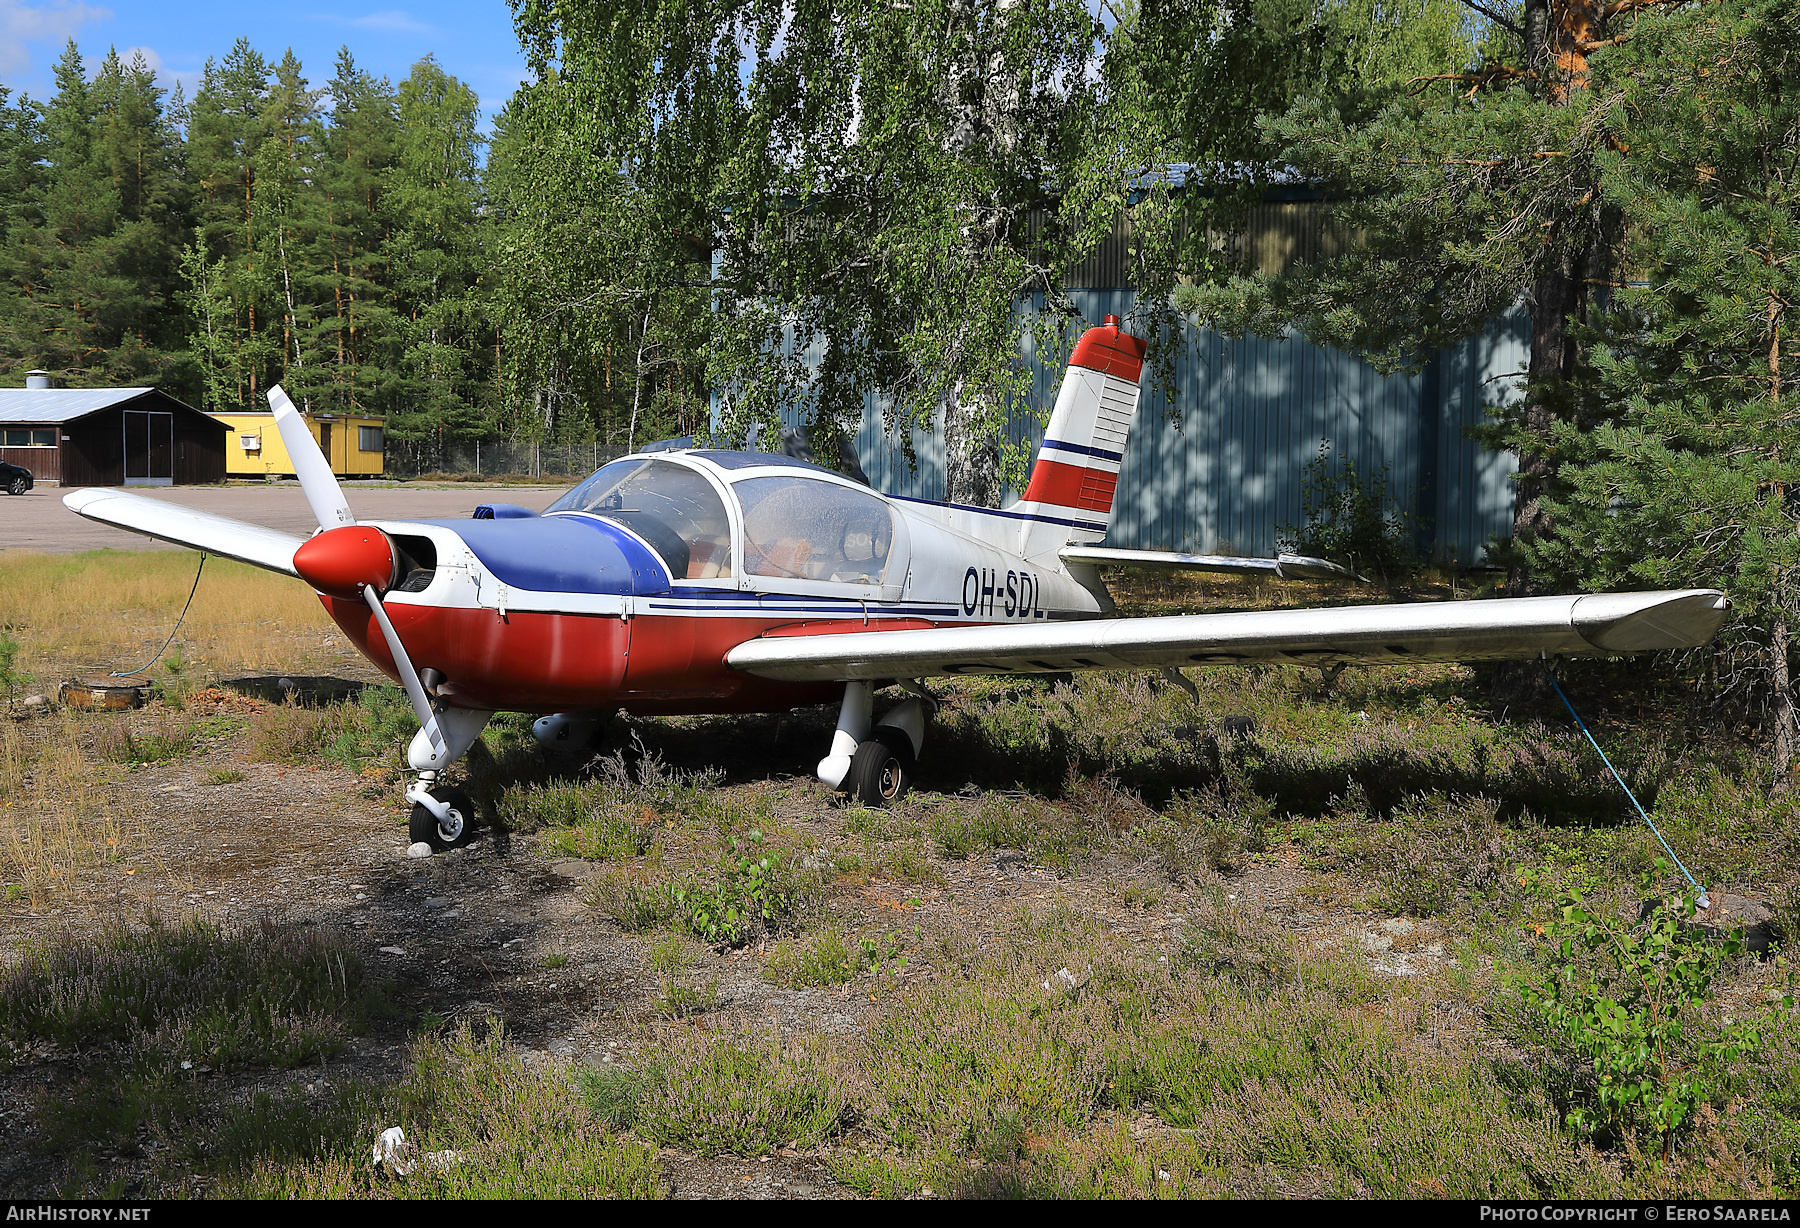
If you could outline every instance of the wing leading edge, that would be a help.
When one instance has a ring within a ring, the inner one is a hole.
[[[283,532],[153,499],[105,488],[73,490],[62,498],[67,507],[88,519],[240,561],[295,577],[293,555],[304,539]]]
[[[1100,620],[1044,625],[999,625],[835,634],[773,633],[737,646],[726,655],[730,667],[760,676],[789,681],[867,680],[945,675],[1147,669],[1269,660],[1327,664],[1335,662],[1385,663],[1633,652],[1699,646],[1710,639],[1731,609],[1729,600],[1718,590],[1685,590]]]

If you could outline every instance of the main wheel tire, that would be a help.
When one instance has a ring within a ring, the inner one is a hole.
[[[27,493],[31,487],[30,480],[22,476],[16,476],[8,482],[7,490],[9,495],[16,496],[21,496]]]
[[[473,836],[475,810],[469,795],[462,789],[432,789],[431,796],[436,800],[448,803],[451,809],[448,815],[441,821],[422,804],[414,804],[409,820],[409,835],[412,843],[426,843],[439,852],[466,845]]]
[[[858,744],[845,780],[846,790],[851,798],[865,807],[879,808],[900,800],[910,788],[915,758],[910,740],[904,732],[896,728],[882,727],[874,730],[870,739]]]

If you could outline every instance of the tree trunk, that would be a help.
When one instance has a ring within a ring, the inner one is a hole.
[[[951,503],[977,507],[997,507],[999,494],[999,440],[984,404],[977,398],[965,396],[965,387],[960,381],[952,387],[943,408],[945,460],[945,498]]]
[[[1584,315],[1587,301],[1587,256],[1600,237],[1552,233],[1543,236],[1557,255],[1540,269],[1528,295],[1531,329],[1524,425],[1528,434],[1542,438],[1556,421],[1558,391],[1573,373],[1578,354],[1568,335],[1568,321]],[[1541,83],[1540,101],[1549,106],[1563,106],[1586,85],[1589,76],[1587,58],[1592,43],[1605,35],[1605,0],[1527,0],[1523,17],[1525,64]],[[1542,494],[1556,466],[1547,456],[1524,457],[1515,492],[1514,541],[1543,535],[1552,527],[1541,507]],[[1521,563],[1515,562],[1508,576],[1508,593],[1516,596],[1531,595],[1534,589]],[[1573,223],[1572,217],[1557,222],[1560,229]]]
[[[1796,744],[1796,712],[1790,689],[1791,680],[1788,659],[1789,635],[1785,615],[1778,614],[1773,624],[1770,647],[1774,702],[1774,774],[1777,785],[1786,785],[1792,767]]]

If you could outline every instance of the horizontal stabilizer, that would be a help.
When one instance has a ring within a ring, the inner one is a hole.
[[[105,488],[83,488],[63,495],[64,506],[91,520],[297,577],[292,558],[304,539],[286,533],[164,501]]]
[[[1192,570],[1231,574],[1266,574],[1282,579],[1305,579],[1359,581],[1364,579],[1347,568],[1323,559],[1287,554],[1268,559],[1071,545],[1059,550],[1059,556],[1067,563],[1158,570]]]
[[[1729,600],[1717,590],[1678,591],[1382,605],[1180,616],[769,637],[743,643],[726,654],[730,667],[764,677],[794,681],[870,680],[950,675],[1147,669],[1272,661],[1318,664],[1345,662],[1375,664],[1634,652],[1699,646],[1709,641],[1731,609]]]

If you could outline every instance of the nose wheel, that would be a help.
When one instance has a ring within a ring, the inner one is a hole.
[[[441,818],[422,804],[414,803],[409,819],[409,836],[412,843],[426,843],[439,852],[466,845],[473,835],[474,806],[467,792],[459,788],[441,788],[431,790],[430,796],[436,801],[447,804],[449,808]]]
[[[846,792],[859,804],[873,809],[898,801],[909,790],[914,770],[915,755],[909,737],[900,729],[880,725],[873,730],[870,737],[857,746],[843,785]]]

